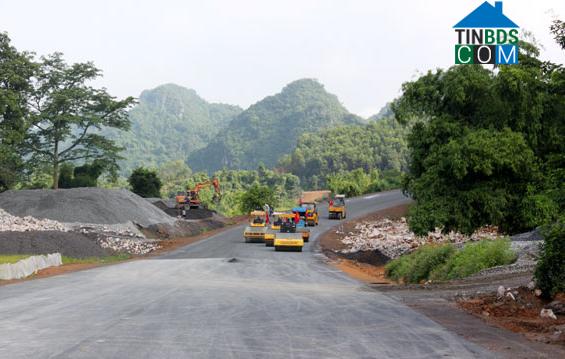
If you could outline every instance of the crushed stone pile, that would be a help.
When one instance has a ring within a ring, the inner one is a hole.
[[[161,247],[154,241],[148,240],[143,236],[135,232],[127,230],[121,230],[108,228],[107,226],[80,226],[76,231],[95,241],[101,247],[116,252],[140,255],[147,254]]]
[[[493,227],[485,227],[478,230],[469,237],[460,233],[452,232],[445,234],[438,228],[424,236],[417,236],[410,230],[404,217],[397,220],[381,219],[376,221],[357,223],[354,228],[354,231],[350,232],[340,241],[349,247],[340,251],[343,254],[354,253],[361,251],[372,251],[377,250],[386,256],[392,259],[396,258],[417,248],[422,245],[430,243],[453,243],[460,244],[470,241],[476,241],[484,239],[494,239],[498,237],[497,228]]]
[[[60,252],[64,255],[80,258],[88,256],[106,256],[105,249],[114,252],[142,255],[153,251],[159,247],[157,243],[148,240],[136,230],[123,229],[119,226],[107,225],[67,225],[54,220],[46,219],[38,219],[31,216],[19,217],[10,214],[0,208],[0,245],[1,253],[18,254],[43,254],[55,251]],[[20,235],[21,231],[26,233]]]
[[[0,208],[0,232],[4,232],[8,231],[15,232],[42,231],[58,231],[65,232],[70,229],[65,225],[56,221],[47,219],[38,219],[31,216],[22,217],[18,217],[10,214]]]
[[[65,223],[104,224],[119,224],[131,222],[144,227],[160,223],[173,225],[176,220],[141,197],[129,191],[121,189],[117,190],[98,188],[75,188],[71,189],[45,190],[33,190],[7,191],[0,194],[0,207],[11,214],[19,217],[30,216],[37,218],[54,220]]]
[[[110,255],[110,251],[104,249],[94,241],[86,236],[76,232],[46,231],[36,231],[14,232],[5,231],[0,233],[0,253],[5,254],[15,254],[36,255],[54,253],[60,253],[64,256],[75,258],[100,257],[104,257]]]

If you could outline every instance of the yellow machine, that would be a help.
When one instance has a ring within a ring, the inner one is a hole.
[[[243,234],[246,243],[254,242],[258,242],[260,243],[264,242],[266,233],[268,232],[268,228],[266,222],[266,213],[263,211],[252,211],[249,216],[249,225],[245,229]]]
[[[315,202],[302,202],[301,201],[300,206],[305,209],[305,221],[308,226],[314,226],[318,225],[319,219],[317,208],[317,206]]]
[[[304,242],[300,233],[284,232],[277,233],[274,241],[274,245],[275,251],[297,251],[301,252],[304,246]]]
[[[328,210],[329,215],[329,219],[338,219],[340,220],[347,217],[346,216],[345,195],[336,195],[333,200],[330,200],[330,202]]]
[[[274,231],[279,231],[282,223],[282,219],[281,219],[280,215],[284,213],[281,212],[274,212],[271,219],[271,229]]]
[[[280,216],[285,213],[279,212],[274,212],[270,218],[270,224],[271,222],[270,229],[265,234],[264,242],[267,247],[273,247],[276,234],[281,229],[282,219]]]
[[[281,251],[285,250],[292,251],[302,251],[304,244],[303,233],[299,231],[299,226],[295,221],[295,213],[282,213],[278,215],[281,222],[280,227],[280,231],[276,233],[274,238],[273,245],[276,251]]]

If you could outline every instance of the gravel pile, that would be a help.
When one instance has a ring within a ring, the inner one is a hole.
[[[0,232],[0,253],[5,254],[27,254],[34,255],[54,253],[60,253],[64,256],[75,258],[98,257],[103,257],[112,253],[104,249],[94,241],[82,234],[74,232],[44,231],[27,231],[25,232]]]
[[[59,222],[47,219],[39,219],[29,216],[23,217],[23,218],[11,215],[0,208],[0,232],[9,231],[19,232],[36,231],[61,231],[63,232],[68,231],[68,227]]]
[[[75,188],[71,189],[6,191],[0,194],[0,207],[11,214],[19,217],[30,216],[42,219],[50,219],[65,223],[112,224],[119,224],[132,222],[145,227],[159,223],[174,224],[175,220],[161,210],[139,196],[127,190],[114,190],[98,188]]]
[[[375,221],[359,223],[355,225],[354,231],[348,233],[341,241],[349,247],[340,252],[346,254],[355,253],[361,251],[372,251],[377,250],[386,256],[392,259],[396,258],[419,247],[419,246],[430,243],[463,243],[469,241],[475,241],[485,239],[494,239],[498,236],[496,228],[492,227],[485,227],[468,236],[454,232],[443,234],[439,228],[434,231],[429,233],[425,236],[417,236],[409,230],[405,217],[398,220],[391,220],[386,218]]]
[[[117,230],[109,228],[106,226],[81,226],[77,231],[94,241],[102,248],[110,250],[114,252],[126,253],[140,255],[146,254],[159,248],[159,245],[154,241],[148,240],[143,236],[135,232],[127,230]]]

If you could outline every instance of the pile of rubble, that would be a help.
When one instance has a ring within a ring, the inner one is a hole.
[[[64,224],[54,220],[46,219],[38,219],[31,216],[21,217],[13,216],[0,208],[0,232],[40,232],[44,233],[51,232],[66,232],[70,234],[77,232],[94,241],[101,247],[116,252],[126,253],[140,255],[146,254],[160,247],[153,241],[147,240],[141,233],[118,226],[114,226],[98,225],[86,225]],[[84,246],[84,243],[69,243],[69,246]],[[70,236],[67,240],[71,240],[75,237]]]
[[[22,217],[13,216],[0,208],[0,231],[28,232],[29,231],[60,231],[65,232],[69,230],[69,228],[63,224],[54,220],[44,219],[38,219],[30,216]]]
[[[498,237],[497,227],[484,227],[478,230],[470,236],[454,232],[444,233],[438,228],[424,236],[417,236],[410,230],[404,217],[398,220],[382,219],[375,221],[359,223],[355,225],[354,231],[350,232],[340,241],[349,247],[340,251],[343,253],[355,253],[361,251],[372,251],[377,250],[391,259],[396,258],[419,247],[419,246],[430,243],[463,243],[469,241],[476,241],[484,239],[494,239]]]
[[[139,255],[143,255],[153,251],[159,248],[159,246],[155,241],[147,240],[144,236],[129,230],[123,230],[111,229],[105,226],[81,226],[75,230],[96,241],[96,242],[100,247],[117,252]]]

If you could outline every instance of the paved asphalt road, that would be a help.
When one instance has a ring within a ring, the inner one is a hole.
[[[324,264],[315,244],[316,236],[338,222],[322,219],[319,226],[313,230],[313,240],[302,253],[276,252],[260,244],[244,244],[239,226],[205,240],[180,249],[161,258],[136,261],[7,286],[0,287],[0,358],[437,358],[491,357],[484,350],[449,332],[434,322],[386,296],[368,288]],[[353,199],[348,202],[349,218],[408,201],[398,192],[394,191]]]

